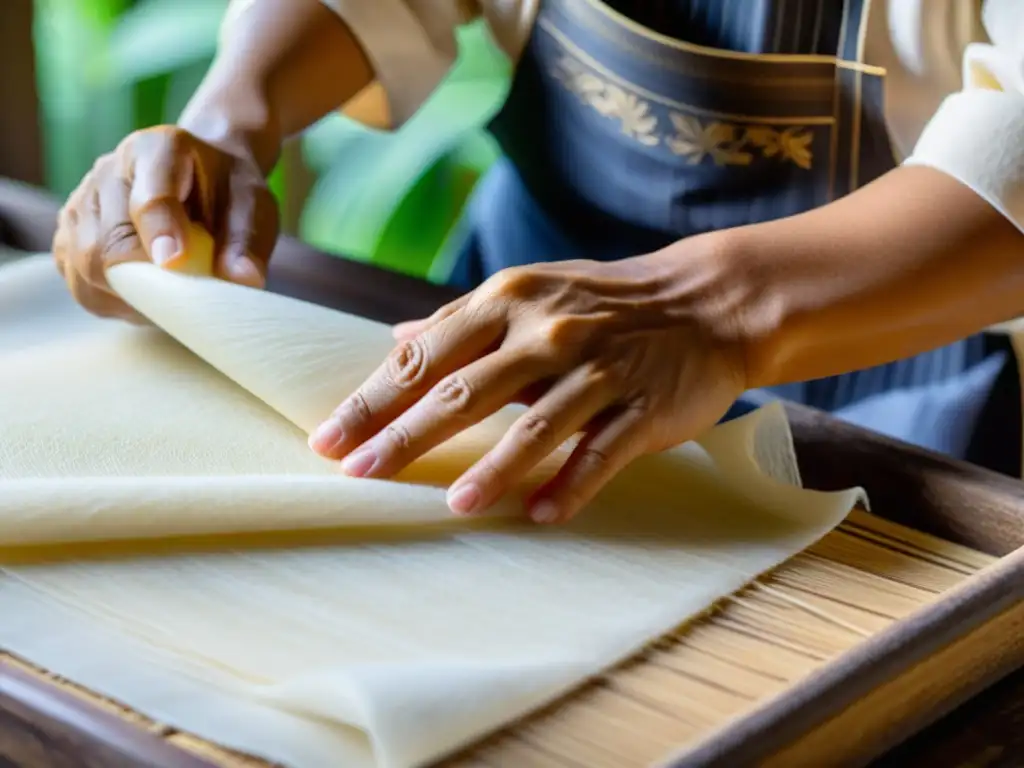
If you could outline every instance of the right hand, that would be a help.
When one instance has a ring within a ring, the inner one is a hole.
[[[161,126],[132,133],[113,152],[100,158],[62,208],[53,245],[55,261],[75,300],[93,314],[139,322],[141,318],[111,290],[105,276],[106,267],[127,261],[150,260],[161,266],[173,265],[186,256],[191,221],[202,226],[213,236],[215,244],[214,272],[217,277],[248,286],[263,287],[267,264],[278,235],[278,210],[258,165],[246,152],[213,146],[174,126]]]

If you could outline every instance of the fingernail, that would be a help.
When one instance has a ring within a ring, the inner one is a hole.
[[[341,465],[343,471],[353,477],[362,477],[368,474],[373,469],[377,462],[377,457],[372,449],[366,448],[358,451],[345,459]]]
[[[476,485],[472,484],[468,484],[457,488],[449,494],[448,500],[448,504],[451,510],[456,514],[465,515],[471,514],[476,510],[480,503],[481,499],[481,495]]]
[[[156,238],[151,245],[151,258],[154,263],[159,266],[163,266],[174,259],[178,254],[180,250],[176,241],[170,236],[164,235]]]
[[[341,423],[335,419],[328,419],[317,428],[309,438],[309,445],[311,449],[319,453],[327,453],[337,446],[342,440],[344,436]]]
[[[559,511],[555,504],[549,501],[540,501],[531,509],[530,516],[536,523],[545,524],[555,522],[559,516]]]

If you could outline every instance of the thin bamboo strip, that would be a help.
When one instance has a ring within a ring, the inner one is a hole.
[[[878,575],[835,563],[810,553],[798,555],[793,564],[799,567],[777,571],[767,578],[767,583],[783,585],[803,594],[825,595],[838,604],[850,606],[892,620],[907,614],[932,597],[934,593],[884,578]]]
[[[956,570],[951,570],[900,551],[858,537],[846,529],[841,528],[815,545],[811,551],[833,561],[885,575],[890,580],[917,587],[937,594],[950,589],[968,575]]]
[[[856,510],[836,531],[696,620],[652,644],[644,653],[580,688],[570,696],[447,762],[449,768],[624,768],[648,764],[700,740],[705,734],[747,711],[899,619],[939,598],[941,594],[992,562],[995,558]],[[267,763],[223,750],[217,746],[159,724],[0,653],[1,658],[76,693],[183,748],[229,768],[266,768]]]
[[[929,534],[899,525],[888,520],[855,509],[844,523],[845,527],[884,538],[907,547],[912,547],[920,553],[927,553],[932,557],[942,558],[958,564],[973,572],[986,566],[991,560],[990,556],[961,545],[938,538]]]
[[[466,764],[466,768],[470,766],[479,766],[479,768],[506,768],[510,766],[529,765],[535,768],[589,768],[585,763],[565,756],[550,753],[535,745],[530,744],[517,738],[509,738],[502,746],[500,751],[489,753],[483,749]]]
[[[659,672],[664,669],[671,670],[689,680],[717,686],[719,680],[728,680],[730,689],[739,695],[749,700],[755,700],[764,696],[766,692],[776,692],[785,688],[786,680],[779,676],[741,666],[733,660],[725,660],[704,652],[696,647],[687,645],[678,649],[658,650],[652,652],[645,660],[645,666],[653,671]]]

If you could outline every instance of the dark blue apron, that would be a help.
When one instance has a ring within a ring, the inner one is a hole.
[[[643,0],[602,3],[598,0],[544,0],[505,105],[490,126],[506,155],[480,183],[467,212],[467,237],[449,281],[468,290],[507,266],[568,259],[615,260],[653,251],[687,236],[794,215],[828,203],[891,170],[896,165],[883,114],[884,70],[864,64],[861,50],[869,0]],[[779,397],[816,407],[877,431],[1019,477],[1021,462],[1021,405],[1015,357],[1006,337],[982,334],[909,359],[835,377],[747,393],[733,413]]]

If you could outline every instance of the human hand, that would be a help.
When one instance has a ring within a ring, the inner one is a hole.
[[[244,149],[207,143],[179,127],[162,126],[132,133],[111,153],[100,158],[70,197],[60,213],[52,249],[57,265],[75,299],[87,310],[100,316],[142,321],[109,287],[104,270],[117,263],[149,259],[160,266],[173,266],[186,256],[192,224],[199,224],[213,236],[216,249],[213,274],[224,279],[249,286],[263,287],[268,260],[278,235],[278,211],[259,167]]]
[[[671,277],[662,253],[614,263],[582,261],[541,264],[504,270],[473,292],[444,307],[428,319],[395,327],[399,344],[381,367],[309,438],[312,449],[328,458],[343,459],[342,469],[352,476],[390,477],[434,447],[514,401],[530,406],[498,444],[460,477],[448,490],[449,507],[457,514],[476,514],[490,507],[566,440],[582,432],[581,438],[559,472],[526,500],[530,515],[536,522],[551,523],[570,519],[633,459],[693,439],[716,423],[746,387],[742,346],[724,321],[709,321],[721,313],[702,309],[709,302],[686,299],[687,287]]]

